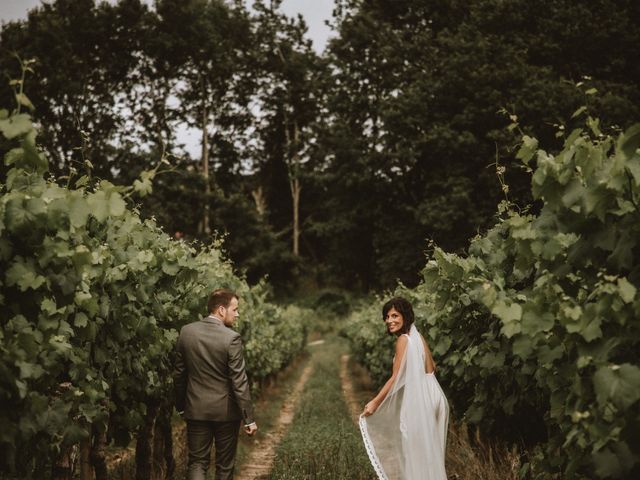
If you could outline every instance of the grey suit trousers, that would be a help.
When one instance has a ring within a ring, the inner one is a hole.
[[[212,446],[215,442],[215,480],[233,480],[235,457],[240,425],[239,421],[222,422],[201,420],[187,420],[188,466],[187,480],[205,480],[210,462]]]

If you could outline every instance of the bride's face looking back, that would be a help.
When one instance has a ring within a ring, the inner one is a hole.
[[[387,313],[385,319],[385,323],[387,326],[389,333],[396,334],[401,331],[404,324],[404,319],[401,313],[396,310],[393,306]]]

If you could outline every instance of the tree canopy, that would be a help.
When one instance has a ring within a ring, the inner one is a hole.
[[[323,55],[313,52],[303,18],[288,18],[278,10],[280,2],[257,1],[251,8],[238,0],[160,0],[152,7],[140,1],[55,0],[31,11],[27,19],[1,25],[0,69],[14,79],[20,70],[17,58],[34,61],[24,84],[0,82],[0,101],[6,105],[19,100],[41,126],[39,138],[51,161],[51,170],[72,184],[83,175],[127,185],[165,157],[171,166],[144,186],[150,191],[138,206],[143,216],[156,218],[168,233],[207,243],[220,235],[235,266],[253,282],[267,274],[282,294],[304,285],[340,287],[355,291],[388,288],[398,280],[413,286],[432,242],[450,251],[462,251],[470,238],[492,225],[496,205],[505,195],[516,204],[538,208],[530,195],[530,178],[514,155],[521,135],[534,133],[549,148],[562,149],[564,131],[590,116],[621,130],[640,118],[640,67],[635,58],[640,39],[640,5],[633,1],[501,0],[442,1],[410,0],[337,0],[332,23],[334,35]],[[200,132],[202,154],[194,159],[180,144],[179,128]]]

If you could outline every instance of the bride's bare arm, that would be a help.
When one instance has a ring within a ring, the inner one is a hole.
[[[381,389],[374,399],[367,403],[363,410],[362,414],[366,416],[373,414],[377,409],[389,392],[398,374],[402,360],[405,354],[408,340],[406,336],[402,335],[398,337],[396,344],[396,352],[393,364],[392,375]]]
[[[431,352],[427,342],[426,341],[422,336],[421,334],[421,338],[424,346],[425,352],[425,362],[426,372],[429,373],[435,373],[436,369],[436,366]]]

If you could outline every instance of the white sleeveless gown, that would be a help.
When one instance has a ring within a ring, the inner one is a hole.
[[[374,414],[367,417],[361,416],[359,422],[366,449],[372,464],[380,480],[447,480],[445,469],[445,450],[449,412],[448,402],[434,374],[425,373],[425,352],[422,340],[416,328],[412,325],[408,338],[407,348],[397,377],[389,393]]]

